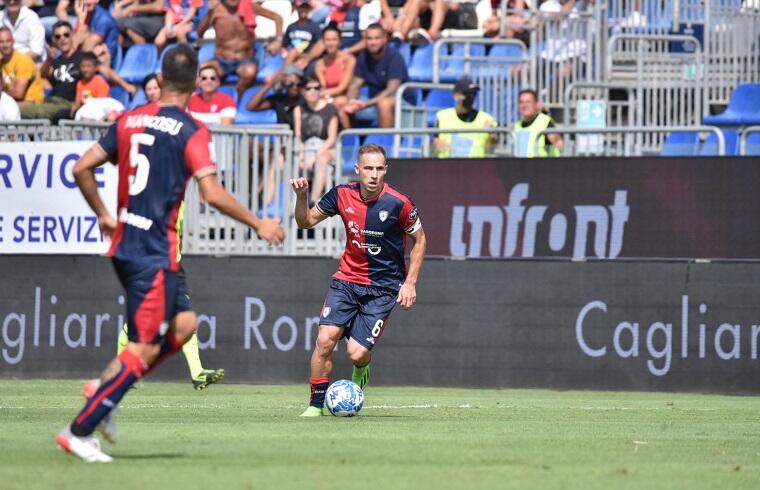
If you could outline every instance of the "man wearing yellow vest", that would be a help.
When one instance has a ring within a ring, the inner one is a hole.
[[[495,119],[487,113],[474,108],[474,103],[479,87],[468,78],[465,77],[455,83],[454,92],[455,107],[441,110],[436,113],[436,127],[443,129],[470,129],[493,128],[497,126]],[[434,146],[439,158],[484,158],[496,139],[495,133],[440,133],[434,141]]]
[[[530,158],[539,157],[559,157],[563,144],[561,136],[557,134],[543,135],[539,136],[542,131],[554,126],[554,121],[552,117],[540,111],[537,94],[533,89],[523,89],[518,96],[518,106],[522,120],[516,121],[514,132],[516,138],[517,156]]]

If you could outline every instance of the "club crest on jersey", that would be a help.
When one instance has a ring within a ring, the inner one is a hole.
[[[328,317],[331,311],[331,308],[327,306],[325,306],[322,311],[322,317],[324,318]]]
[[[382,221],[380,222],[385,222],[388,217],[388,211],[384,210],[380,211],[379,212],[379,219]]]

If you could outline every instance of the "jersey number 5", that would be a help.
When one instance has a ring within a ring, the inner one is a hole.
[[[142,133],[136,133],[131,135],[130,144],[130,148],[129,159],[130,167],[135,169],[135,173],[129,176],[129,194],[133,196],[142,192],[147,185],[150,167],[150,162],[147,156],[139,152],[140,145],[151,146],[155,143],[155,136],[150,134]]]

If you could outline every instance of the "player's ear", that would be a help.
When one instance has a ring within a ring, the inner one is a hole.
[[[358,176],[359,172],[359,167],[357,162],[354,167],[355,172]]]
[[[161,72],[158,72],[156,76],[156,80],[160,88],[161,87],[163,86],[163,77]]]

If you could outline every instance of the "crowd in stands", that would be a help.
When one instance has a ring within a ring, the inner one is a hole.
[[[351,127],[394,127],[396,93],[400,85],[409,80],[410,46],[425,46],[437,39],[443,29],[462,29],[498,37],[502,21],[510,24],[506,36],[517,37],[527,29],[525,0],[509,0],[510,18],[500,19],[499,0],[491,1],[485,17],[477,12],[480,0],[292,0],[178,0],[0,0],[0,68],[3,83],[0,90],[0,120],[29,119],[113,120],[126,109],[156,99],[160,93],[160,54],[176,42],[190,43],[199,48],[202,62],[197,90],[188,108],[197,119],[213,124],[268,122],[290,125],[300,142],[303,168],[322,168],[332,162],[337,131]],[[556,2],[560,10],[576,10],[579,0],[544,0],[544,6]],[[152,67],[139,76],[125,67],[127,59],[136,52],[138,68]],[[264,18],[272,21],[271,35],[264,40],[256,33]],[[445,155],[451,142],[447,135],[436,142]],[[464,124],[471,124],[471,105],[461,115]],[[145,53],[154,53],[155,61],[138,50],[148,47]],[[481,113],[477,121],[495,122]],[[413,92],[403,93],[414,104]]]

